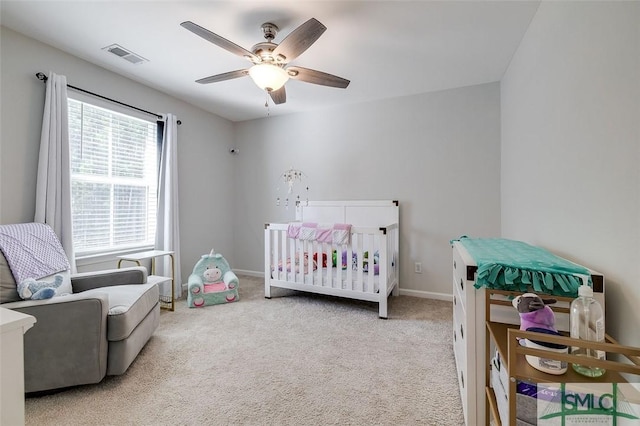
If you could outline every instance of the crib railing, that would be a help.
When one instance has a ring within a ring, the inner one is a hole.
[[[288,224],[272,224],[265,225],[265,278],[273,280],[332,289],[337,289],[335,294],[340,295],[340,291],[348,291],[362,293],[378,293],[387,297],[392,286],[398,279],[398,266],[397,262],[399,237],[397,224],[376,228],[351,226],[351,244],[338,245],[291,238],[287,235]]]

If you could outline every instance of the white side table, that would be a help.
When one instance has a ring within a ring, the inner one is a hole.
[[[141,265],[141,261],[150,259],[151,263],[151,273],[147,278],[147,282],[154,283],[159,286],[166,282],[171,282],[171,295],[169,296],[160,295],[160,300],[161,308],[174,311],[175,307],[174,293],[175,287],[175,266],[174,251],[150,250],[151,251],[137,252],[126,255],[118,256],[118,268],[120,268],[123,261],[135,262],[139,266]],[[171,277],[155,275],[155,258],[164,256],[169,256],[171,260]]]
[[[25,405],[24,388],[24,351],[23,336],[33,325],[36,321],[35,317],[5,308],[0,308],[0,425],[24,425],[25,419],[24,409]]]

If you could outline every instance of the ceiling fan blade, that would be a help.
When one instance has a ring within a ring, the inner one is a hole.
[[[311,69],[295,66],[289,66],[286,70],[290,77],[290,78],[314,84],[339,88],[345,88],[350,84],[350,80],[345,79],[334,75]]]
[[[271,98],[275,104],[281,104],[286,102],[286,93],[285,86],[282,86],[281,88],[275,91],[270,91],[269,94]]]
[[[232,53],[246,58],[254,62],[260,62],[260,59],[256,55],[240,46],[208,30],[190,21],[186,21],[179,24],[184,28],[214,44]]]
[[[241,77],[248,75],[249,72],[247,68],[242,70],[237,70],[215,75],[196,80],[196,82],[202,84],[206,84],[223,81]]]
[[[276,61],[287,63],[295,59],[316,41],[324,32],[327,28],[315,18],[312,18],[299,26],[284,39],[274,50],[273,55]]]

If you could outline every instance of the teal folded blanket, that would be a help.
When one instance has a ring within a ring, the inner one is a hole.
[[[542,292],[571,297],[576,297],[578,288],[585,278],[591,284],[591,277],[588,269],[559,257],[544,249],[519,241],[494,238],[475,238],[461,237],[458,241],[462,244],[478,265],[475,288],[485,287],[504,290],[529,291],[531,287],[536,292]]]

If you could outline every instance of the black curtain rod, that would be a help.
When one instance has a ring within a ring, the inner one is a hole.
[[[130,108],[147,114],[156,116],[159,120],[163,117],[156,113],[151,112],[128,104],[103,96],[71,85],[67,84],[68,87],[73,89],[96,97]],[[45,82],[49,79],[43,72],[39,72],[35,75],[41,81]],[[180,125],[182,124],[179,119],[176,124]]]

